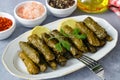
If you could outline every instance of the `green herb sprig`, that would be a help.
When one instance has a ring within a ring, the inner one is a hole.
[[[63,29],[60,29],[60,32],[63,36],[68,37],[71,35],[66,34]]]
[[[66,37],[74,36],[75,37],[79,39],[82,39],[83,40],[87,38],[86,34],[80,34],[80,30],[77,28],[75,28],[72,33],[73,34],[66,34],[61,28],[60,33],[62,34]]]
[[[60,36],[63,37],[68,37],[73,36],[79,39],[82,39],[83,40],[87,38],[88,37],[84,34],[80,34],[80,30],[77,28],[75,28],[72,33],[73,34],[67,34],[64,32],[65,31],[61,29],[60,32],[63,36]],[[58,38],[56,39],[60,41],[55,45],[55,48],[60,52],[61,52],[63,48],[61,47],[63,47],[69,51],[70,51],[70,48],[71,46],[69,42],[64,40],[60,40],[58,39],[61,37],[56,37]],[[55,37],[50,38],[53,39]]]
[[[63,47],[69,51],[70,49],[70,43],[68,41],[64,40],[60,40],[61,37],[65,37],[66,36],[67,37],[69,35],[65,34],[63,35],[65,36],[52,37],[52,36],[47,40],[56,39],[59,41],[55,46],[55,47],[60,53],[63,49]]]
[[[86,34],[80,34],[80,30],[77,28],[75,28],[72,33],[72,35],[79,39],[82,39],[83,40],[87,38]]]
[[[63,41],[58,41],[60,42],[56,44],[55,47],[60,53],[63,49],[62,47],[63,47],[69,51],[70,49],[70,43],[68,41],[62,40]]]

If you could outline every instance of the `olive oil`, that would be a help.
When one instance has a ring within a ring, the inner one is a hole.
[[[108,4],[109,0],[78,0],[78,4],[77,5],[79,9],[85,12],[90,13],[98,13],[106,11],[108,7]]]

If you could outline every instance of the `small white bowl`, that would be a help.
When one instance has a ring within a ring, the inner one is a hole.
[[[0,40],[2,40],[8,38],[14,31],[16,27],[16,24],[15,20],[13,16],[9,14],[4,12],[0,12],[0,17],[4,17],[10,19],[12,22],[12,26],[5,30],[1,31],[0,32]]]
[[[74,0],[75,2],[71,7],[63,9],[58,9],[50,6],[48,2],[50,1],[48,0],[46,0],[46,5],[49,10],[54,16],[59,17],[65,17],[71,15],[77,7],[77,0]]]
[[[47,15],[47,11],[45,6],[41,3],[37,1],[26,1],[22,2],[17,5],[16,6],[14,9],[14,14],[16,18],[20,23],[26,27],[32,28],[38,25],[39,25],[46,19]],[[32,19],[26,19],[19,16],[18,17],[17,11],[19,7],[27,3],[29,3],[30,2],[34,2],[43,6],[44,10],[44,13],[40,16],[36,18]]]

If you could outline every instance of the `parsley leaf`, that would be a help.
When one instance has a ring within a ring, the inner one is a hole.
[[[60,32],[63,36],[68,37],[69,37],[69,35],[65,33],[63,29],[60,29]]]
[[[56,44],[55,47],[60,53],[62,50],[62,46],[69,51],[70,49],[70,43],[66,41],[62,40],[63,41],[58,41],[60,42]]]
[[[61,43],[57,43],[55,46],[55,47],[60,53],[62,50],[62,48]]]
[[[80,30],[77,28],[74,29],[72,34],[75,35],[80,33]]]
[[[86,39],[87,38],[86,34],[80,34],[80,30],[77,28],[75,28],[72,33],[70,36],[70,34],[66,34],[64,31],[64,30],[61,29],[60,32],[63,36],[68,37],[73,36],[79,39]],[[63,47],[69,51],[70,51],[70,48],[71,46],[69,42],[64,40],[59,40],[59,37],[57,38],[59,41],[55,46],[57,50],[61,52],[62,51],[62,47]]]
[[[69,42],[67,41],[63,41],[65,40],[61,41],[62,46],[68,50],[69,51],[70,51],[70,47],[71,47]]]
[[[83,40],[87,38],[88,37],[84,34],[80,34],[82,35],[75,35],[76,38],[81,39]]]
[[[82,39],[82,40],[87,38],[88,37],[84,34],[80,34],[80,30],[77,28],[76,27],[73,31],[73,33],[72,33],[76,38],[81,39]]]

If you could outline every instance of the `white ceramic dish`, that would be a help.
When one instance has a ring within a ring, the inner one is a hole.
[[[6,69],[13,75],[20,78],[29,79],[45,79],[59,77],[65,75],[66,75],[82,68],[85,66],[84,64],[76,59],[72,59],[68,61],[66,66],[62,67],[58,67],[58,69],[57,70],[53,70],[49,69],[44,73],[42,73],[35,75],[31,75],[28,73],[24,64],[21,60],[22,59],[19,59],[17,51],[20,50],[19,45],[19,41],[26,41],[28,36],[29,36],[30,32],[29,30],[28,32],[26,32],[14,40],[10,42],[4,51],[2,58],[2,61]],[[105,28],[109,35],[111,35],[113,38],[114,39],[110,42],[106,42],[108,43],[94,54],[92,54],[88,53],[87,55],[92,58],[96,60],[98,60],[102,58],[112,50],[115,46],[117,42],[118,38],[118,33],[114,27],[112,26],[105,20],[104,19],[91,16],[92,18]],[[57,28],[57,26],[61,20],[60,18],[60,20],[44,25],[45,26],[52,30]],[[73,18],[79,21],[83,21],[84,18],[88,17],[88,15],[84,15],[82,16],[70,17]]]

